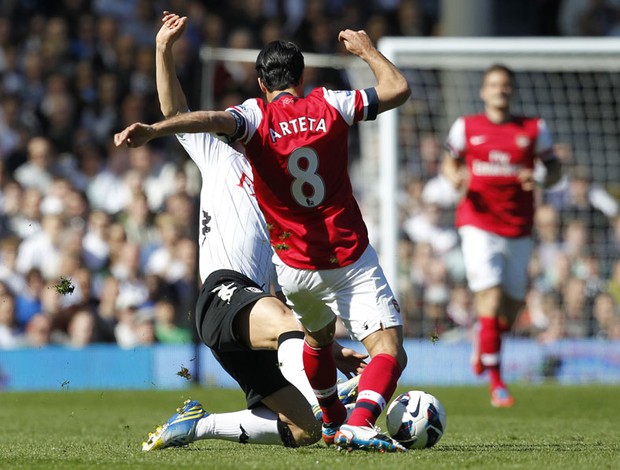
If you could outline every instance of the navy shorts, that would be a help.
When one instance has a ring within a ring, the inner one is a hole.
[[[277,352],[272,350],[252,350],[237,338],[234,329],[234,319],[238,313],[261,298],[272,296],[263,291],[257,284],[243,274],[230,270],[217,270],[210,274],[204,282],[196,304],[196,326],[200,338],[212,351],[214,356],[226,371],[230,375],[237,381],[245,394],[248,408],[258,406],[262,399],[291,384],[281,375],[278,363]]]

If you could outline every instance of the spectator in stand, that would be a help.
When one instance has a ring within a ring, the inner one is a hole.
[[[607,36],[612,34],[620,22],[620,9],[615,5],[606,0],[588,0],[588,6],[577,16],[577,23],[580,35],[585,36]]]
[[[26,283],[24,275],[23,275],[16,270],[16,262],[18,250],[20,242],[19,238],[13,236],[9,236],[4,238],[0,239],[0,285],[4,285],[8,288],[10,292],[21,292],[26,289]]]
[[[549,267],[553,265],[555,258],[562,248],[559,238],[559,233],[560,229],[557,212],[552,205],[547,204],[540,206],[536,209],[534,223],[536,242],[536,246],[535,251],[542,270],[546,271]]]
[[[620,318],[620,310],[614,299],[609,293],[601,292],[595,297],[593,307],[593,317],[595,321],[594,325],[594,336],[601,339],[610,339],[614,325]]]
[[[34,348],[42,348],[51,344],[52,321],[50,317],[43,314],[39,313],[31,317],[25,328],[24,341],[24,346]]]
[[[46,280],[54,279],[59,273],[60,256],[61,248],[62,236],[65,229],[62,216],[59,214],[51,213],[43,216],[41,223],[41,230],[29,236],[20,244],[17,256],[16,265],[16,269],[21,273],[25,275],[30,269],[35,268],[39,269]]]
[[[124,210],[120,213],[118,218],[121,222],[124,228],[128,240],[141,245],[145,253],[149,253],[160,240],[156,226],[152,223],[153,214],[149,208],[146,194],[140,188],[137,191],[133,192],[130,200]]]
[[[14,297],[5,287],[4,292],[0,292],[0,349],[14,349],[19,347],[23,344],[23,339],[16,324]]]
[[[179,327],[175,320],[176,314],[173,303],[167,300],[160,300],[154,305],[155,329],[155,335],[159,343],[170,344],[189,344],[192,340],[192,332],[186,328]]]
[[[618,215],[618,203],[602,187],[592,184],[590,172],[586,167],[575,167],[569,174],[567,181],[562,189],[557,189],[544,196],[558,208],[561,223],[563,227],[575,220],[581,221],[588,229],[589,234],[588,241],[594,252],[600,257],[605,256],[609,241],[610,221]]]
[[[176,248],[180,240],[179,230],[176,225],[171,215],[167,213],[160,213],[156,219],[156,225],[158,232],[158,238],[159,242],[146,260],[144,271],[147,274],[155,274],[159,276],[167,282],[171,284],[184,276],[184,268],[182,264],[175,255]]]
[[[96,310],[97,329],[100,333],[102,342],[116,342],[115,329],[117,322],[117,310],[119,290],[119,280],[112,276],[107,276],[101,281],[101,285],[98,297],[99,301]]]
[[[127,240],[123,245],[118,257],[113,259],[110,268],[110,273],[120,281],[119,288],[119,300],[121,303],[139,306],[143,305],[148,300],[149,294],[148,288],[141,269],[140,246]]]
[[[19,166],[15,171],[14,178],[20,183],[23,188],[28,189],[33,188],[38,190],[44,194],[49,188],[53,179],[52,167],[55,159],[55,151],[49,139],[45,137],[34,137],[28,142],[27,151],[28,151],[27,162]]]
[[[17,293],[15,297],[16,322],[19,330],[23,331],[31,318],[41,311],[41,304],[40,297],[44,284],[44,279],[39,269],[33,268],[25,274],[26,284],[25,288]]]
[[[462,249],[469,287],[475,294],[480,326],[479,336],[474,348],[473,365],[475,373],[489,372],[492,406],[511,407],[515,402],[501,376],[501,336],[511,328],[524,304],[528,280],[528,265],[532,249],[532,233],[534,208],[534,169],[537,161],[543,163],[547,170],[544,185],[549,188],[560,179],[560,163],[553,153],[551,138],[543,119],[511,115],[510,102],[513,91],[514,73],[505,66],[498,64],[488,68],[483,75],[480,96],[484,104],[484,114],[459,117],[451,127],[447,141],[448,151],[444,158],[443,173],[464,196],[457,207],[456,222],[462,241]]]
[[[80,309],[72,315],[67,328],[67,338],[65,344],[66,345],[73,348],[83,348],[95,342],[97,332],[96,331],[96,319],[92,312],[86,309]]]
[[[613,263],[613,266],[611,272],[612,273],[607,285],[607,290],[614,300],[616,304],[620,305],[620,258]]]
[[[442,213],[440,208],[437,204],[431,203],[424,203],[421,213],[404,221],[403,228],[405,232],[414,243],[428,243],[432,246],[434,255],[442,257],[458,246],[458,236],[456,230],[452,227],[446,227],[441,224],[441,217]]]
[[[562,299],[563,303],[561,307],[565,317],[565,322],[566,336],[572,338],[584,338],[591,335],[591,312],[587,304],[585,282],[579,278],[574,276],[569,278],[568,282],[563,286],[562,293]]]
[[[125,174],[129,167],[128,163],[127,154],[125,149],[111,149],[107,157],[107,163],[104,169],[95,176],[89,184],[86,191],[88,199],[92,209],[98,210],[102,210],[112,215],[116,214],[123,210],[131,199],[131,192],[124,178]]]

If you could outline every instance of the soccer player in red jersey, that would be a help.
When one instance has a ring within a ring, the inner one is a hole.
[[[376,49],[364,31],[343,30],[338,36],[346,49],[366,62],[376,77],[377,86],[361,90],[334,91],[319,87],[303,97],[304,56],[294,43],[274,40],[261,51],[256,62],[259,84],[267,99],[250,99],[225,111],[206,111],[183,114],[152,125],[134,124],[115,136],[115,143],[138,146],[153,138],[173,133],[194,132],[218,132],[243,143],[254,172],[254,185],[258,201],[267,221],[279,282],[286,297],[305,329],[304,363],[307,376],[323,410],[323,435],[326,442],[353,449],[376,449],[382,451],[402,451],[404,447],[375,429],[374,423],[393,394],[407,359],[402,342],[402,322],[398,305],[368,239],[367,230],[354,197],[348,173],[348,130],[355,122],[374,119],[377,114],[402,105],[410,95],[408,83],[400,71]],[[362,373],[357,404],[347,420],[345,407],[336,399],[336,367],[331,353],[336,316],[340,317],[354,339],[361,340],[372,358]]]
[[[488,371],[490,380],[491,404],[498,407],[511,407],[514,401],[501,377],[500,368],[501,338],[503,333],[509,331],[523,306],[528,282],[527,270],[532,248],[531,234],[533,225],[535,183],[533,173],[536,160],[540,160],[546,167],[545,188],[555,184],[561,176],[561,165],[552,150],[552,140],[544,121],[539,118],[516,116],[510,113],[510,101],[513,90],[514,72],[502,65],[493,65],[484,74],[480,95],[484,105],[484,113],[459,117],[450,128],[442,169],[443,173],[463,195],[456,210],[456,223],[461,237],[463,254],[469,288],[474,292],[479,322],[479,329],[472,359],[473,370],[478,374]]]

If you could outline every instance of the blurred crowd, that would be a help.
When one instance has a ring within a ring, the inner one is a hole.
[[[199,284],[197,273],[197,198],[200,185],[199,174],[174,139],[164,139],[138,149],[114,148],[111,136],[130,123],[160,120],[154,73],[154,40],[163,9],[189,17],[186,35],[174,47],[178,74],[191,109],[200,108],[201,76],[200,45],[256,49],[276,38],[292,38],[306,52],[333,54],[343,52],[336,39],[340,28],[365,29],[375,42],[384,35],[421,36],[440,35],[440,0],[231,0],[224,3],[213,0],[3,0],[0,4],[0,348],[41,347],[51,343],[79,347],[96,342],[116,343],[126,348],[157,343],[188,343],[194,338],[190,314]],[[532,269],[532,291],[517,333],[548,340],[564,337],[593,336],[620,338],[618,305],[620,301],[620,264],[609,250],[620,245],[620,228],[615,201],[588,180],[577,196],[577,175],[566,180],[559,193],[540,195],[545,204],[537,212],[536,234],[538,241]],[[410,336],[464,334],[472,328],[471,297],[464,284],[456,234],[449,223],[454,201],[442,201],[442,183],[435,169],[419,178],[410,178],[402,195],[403,233],[401,246],[403,269],[399,287]],[[538,16],[552,10],[559,33],[589,35],[617,35],[617,1],[546,0],[534,2]],[[219,64],[213,85],[217,108],[259,95],[253,65]],[[309,70],[306,83],[347,88],[347,77],[338,72]],[[583,214],[604,221],[604,253],[593,250],[589,222]],[[62,279],[70,281],[71,292],[61,292]],[[532,28],[530,34],[547,34],[547,30]],[[430,150],[440,148],[431,138]]]
[[[513,334],[546,342],[567,338],[594,338],[620,340],[620,215],[618,199],[591,178],[589,169],[573,163],[568,146],[558,142],[554,151],[564,165],[564,176],[557,185],[546,190],[536,189],[537,206],[533,230],[535,244],[529,270],[529,287],[525,309],[518,319]],[[447,340],[459,340],[472,337],[476,320],[472,296],[467,288],[458,234],[454,227],[455,205],[460,197],[439,173],[436,165],[440,160],[441,146],[429,144],[429,162],[436,162],[425,179],[410,174],[399,199],[401,227],[399,254],[399,288],[408,336],[438,337]]]

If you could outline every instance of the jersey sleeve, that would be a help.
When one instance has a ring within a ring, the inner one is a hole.
[[[345,121],[349,126],[359,121],[367,121],[376,119],[378,112],[378,96],[374,88],[370,88],[361,90],[336,91],[323,88],[323,95],[325,100],[338,111]]]
[[[464,118],[459,116],[453,124],[450,129],[445,145],[447,149],[454,158],[462,158],[464,155],[466,143],[465,122]]]
[[[543,161],[550,160],[556,158],[553,151],[553,143],[551,135],[543,119],[538,119],[538,135],[536,140],[535,151],[535,155]]]
[[[232,135],[228,136],[228,142],[241,141],[244,145],[250,140],[260,125],[263,115],[262,111],[259,106],[256,99],[249,99],[243,103],[226,109],[226,111],[232,114],[236,121],[236,130]]]
[[[196,164],[201,172],[206,171],[208,167],[213,165],[219,160],[227,157],[238,152],[227,144],[212,135],[208,133],[187,133],[185,134],[177,134],[176,137],[190,157]]]

